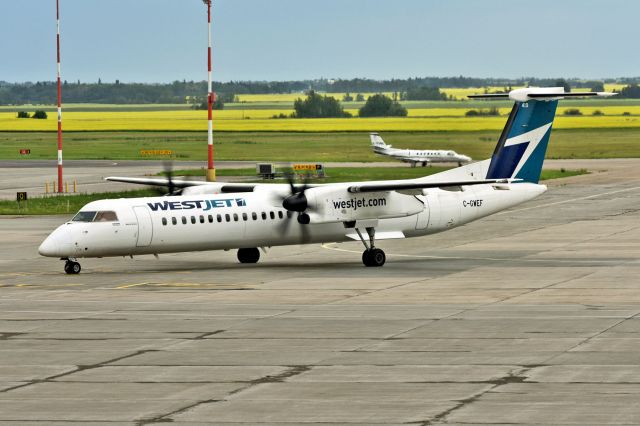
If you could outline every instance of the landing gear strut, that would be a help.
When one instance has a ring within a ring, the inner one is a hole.
[[[238,248],[237,257],[240,263],[246,264],[257,263],[260,258],[260,251],[256,248],[243,248],[239,249]]]
[[[375,229],[372,227],[367,227],[366,230],[369,237],[369,245],[357,227],[356,230],[357,233],[364,245],[366,249],[362,254],[362,258],[363,264],[367,267],[380,267],[384,265],[386,260],[386,256],[383,250],[375,247]]]
[[[69,259],[67,259],[64,266],[64,270],[66,274],[75,275],[75,274],[79,274],[81,270],[81,265],[77,262],[73,260]]]

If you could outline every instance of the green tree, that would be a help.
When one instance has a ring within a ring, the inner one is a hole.
[[[408,112],[404,107],[387,96],[381,94],[377,94],[368,98],[367,102],[365,104],[359,111],[359,117],[373,117],[396,116],[407,116]]]
[[[594,82],[589,82],[590,90],[593,92],[603,92],[605,91],[603,82],[597,81],[592,81]]]
[[[567,81],[563,79],[558,79],[557,81],[556,79],[554,86],[557,87],[563,87],[565,92],[569,92],[571,91],[571,87]]]
[[[424,86],[419,88],[413,89],[409,89],[404,96],[406,100],[447,100],[446,94],[441,93],[439,88],[433,87]]]
[[[42,110],[38,110],[33,114],[32,118],[37,119],[47,119],[47,117],[48,117],[46,112]]]
[[[620,92],[620,97],[627,98],[640,98],[640,87],[636,84],[630,84],[622,89]]]
[[[349,95],[351,94],[347,92],[343,97],[342,101],[345,102],[352,102],[354,100],[353,96]]]
[[[30,116],[29,112],[23,111],[19,111],[17,114],[17,118],[30,118]]]
[[[310,91],[307,95],[306,99],[297,98],[294,102],[294,106],[295,112],[293,116],[295,118],[318,118],[341,117],[349,117],[352,115],[344,111],[338,100],[332,97],[320,95],[313,91]]]

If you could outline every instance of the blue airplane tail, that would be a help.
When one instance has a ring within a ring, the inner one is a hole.
[[[532,100],[527,102],[515,102],[506,125],[503,131],[493,154],[487,175],[488,179],[510,178],[519,179],[525,182],[537,183],[539,180],[549,140],[558,102],[557,100],[547,101]]]
[[[568,97],[609,96],[614,94],[602,92],[577,92],[565,93],[562,87],[553,88],[533,88],[519,89],[503,94],[474,95],[470,98],[509,98],[515,101],[514,105],[492,156],[486,177],[488,179],[518,179],[522,182],[538,183],[542,168],[559,99]]]

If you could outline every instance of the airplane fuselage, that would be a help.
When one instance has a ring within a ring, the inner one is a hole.
[[[401,149],[375,146],[374,151],[376,154],[388,156],[401,161],[409,163],[468,163],[472,159],[470,157],[458,154],[453,151],[441,150],[419,150]]]
[[[464,186],[457,190],[430,189],[419,195],[394,195],[405,200],[387,200],[388,194],[356,194],[348,200],[327,200],[321,214],[325,223],[299,224],[295,216],[273,201],[273,192],[263,191],[248,193],[180,196],[96,201],[86,205],[74,219],[60,226],[42,244],[39,250],[42,255],[63,258],[80,258],[135,255],[288,245],[307,243],[343,242],[356,239],[357,220],[350,229],[343,221],[333,221],[333,217],[355,212],[365,214],[370,209],[374,217],[384,217],[389,206],[407,204],[406,216],[376,219],[377,239],[415,237],[439,232],[456,227],[534,198],[546,190],[546,186],[528,183]]]

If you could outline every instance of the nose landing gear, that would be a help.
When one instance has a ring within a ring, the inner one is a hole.
[[[75,275],[75,274],[79,274],[81,270],[81,265],[77,262],[74,260],[70,259],[66,259],[65,265],[64,266],[64,270],[66,274]]]
[[[240,263],[246,264],[257,263],[260,258],[260,251],[256,248],[243,248],[239,249],[238,248],[237,257]]]

